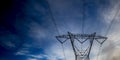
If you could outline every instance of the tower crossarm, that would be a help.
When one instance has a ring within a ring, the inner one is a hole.
[[[91,34],[71,34],[72,39],[73,38],[84,39],[89,38],[89,39],[93,37],[93,35]],[[69,39],[69,35],[58,35],[60,36],[56,36],[56,38],[65,38]],[[95,36],[94,39],[106,39],[108,38],[103,36],[97,35],[99,36]]]

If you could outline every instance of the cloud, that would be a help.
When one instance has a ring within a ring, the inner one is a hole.
[[[109,42],[109,44],[107,41],[108,45],[104,47],[103,48],[101,54],[99,55],[99,59],[102,60],[119,60],[120,54],[119,56],[120,48],[118,47],[115,46],[117,45],[113,45],[115,44],[111,42],[113,41]]]
[[[119,55],[120,51],[120,48],[118,48],[114,50],[112,54],[112,56],[110,56],[110,60],[119,60],[120,58],[120,53]]]
[[[27,57],[27,60],[37,60],[47,58],[46,54],[43,53],[45,52],[42,52],[41,48],[38,48],[34,46],[27,44],[22,45],[25,47],[23,47],[16,52],[15,55],[18,56],[22,56]]]
[[[104,19],[106,23],[106,24],[110,24],[111,20],[114,18],[116,13],[117,13],[117,15],[119,14],[118,10],[120,9],[119,7],[120,3],[119,4],[120,1],[114,0],[116,1],[110,0],[109,3],[108,7],[103,9],[101,12],[102,12],[101,15],[101,17],[102,15]],[[116,17],[117,17],[118,16],[116,16]],[[115,20],[116,20],[116,19],[115,18]]]
[[[17,52],[16,51],[15,55],[26,55],[30,52],[27,50],[21,50]]]
[[[66,58],[68,60],[74,60],[74,57],[72,49],[68,48],[67,49],[64,45],[64,48],[65,56],[64,56],[62,48],[60,44],[59,43],[55,43],[55,45],[53,45],[47,49],[45,49],[45,50],[47,57],[48,60],[60,60],[58,59],[63,60]],[[48,51],[48,49],[49,49],[49,50]]]
[[[102,10],[101,11],[101,15],[102,15],[104,19],[101,21],[104,21],[106,25],[107,28],[106,28],[103,30],[106,34],[106,31],[108,27],[110,25],[113,18],[116,13],[118,14],[116,15],[112,25],[107,36],[108,38],[106,42],[104,44],[102,48],[102,51],[100,55],[99,56],[99,60],[119,60],[119,57],[120,55],[116,53],[119,53],[119,50],[118,52],[120,45],[119,41],[120,43],[120,37],[119,39],[120,33],[119,35],[120,31],[120,26],[119,28],[120,24],[120,19],[119,21],[120,17],[120,10],[119,5],[120,5],[120,1],[118,0],[112,1],[114,0],[109,0],[110,4],[111,5],[107,6],[109,7]],[[116,11],[118,11],[119,9],[119,12]]]
[[[114,0],[110,0],[110,5],[108,6],[109,7],[101,11],[101,15],[102,15],[104,19],[101,21],[104,21],[107,26],[105,27],[108,27],[104,29],[105,34],[107,31],[106,31],[111,23],[112,19],[113,20],[112,24],[108,34],[108,40],[112,40],[114,42],[118,40],[120,40],[119,36],[120,34],[119,35],[120,30],[119,32],[120,28],[119,27],[120,23],[120,19],[119,21],[120,17],[119,18],[120,14],[120,10],[119,5],[120,7],[120,1],[118,0],[112,1]],[[114,21],[113,19],[115,17]],[[116,16],[114,15],[117,14]]]
[[[39,59],[31,58],[26,59],[29,60],[37,60]]]
[[[8,33],[1,36],[0,37],[0,45],[9,50],[14,50],[18,49],[18,46],[20,46],[22,41],[20,40],[18,35],[17,34],[13,34],[9,32]]]

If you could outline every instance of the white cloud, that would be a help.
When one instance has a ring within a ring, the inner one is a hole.
[[[64,56],[65,58],[66,55],[67,60],[74,60],[74,57],[72,49],[63,47],[66,49],[64,49],[65,53],[65,57],[62,50],[62,49],[61,45],[58,43],[54,43],[56,44],[52,46],[45,50],[45,51],[47,54],[47,59],[50,60],[56,60],[60,59],[65,60]],[[48,49],[49,49],[49,50],[48,51]]]
[[[107,34],[108,39],[106,40],[110,40],[114,42],[118,42],[120,39],[119,35],[120,37],[120,26],[119,28],[120,24],[120,10],[119,5],[120,7],[120,1],[118,0],[109,0],[110,2],[110,6],[109,4],[108,8],[106,8],[103,10],[101,10],[101,16],[105,19],[101,20],[104,21],[107,26],[106,27],[103,32],[107,33],[106,32],[108,31],[106,31],[111,23],[111,22],[114,17],[115,16],[115,18],[109,31],[108,36]],[[117,13],[116,17],[115,15]],[[119,13],[118,11],[119,9]]]
[[[20,49],[19,51],[14,54],[17,55],[21,55],[27,57],[27,60],[39,60],[45,58],[47,58],[47,55],[39,53],[36,54],[32,53],[30,52],[32,52],[31,48],[35,46],[33,46],[28,44],[24,44],[24,48]],[[29,51],[29,49],[30,49],[30,50]],[[37,52],[37,51],[36,50],[36,52]]]
[[[26,59],[29,60],[37,60],[39,59],[31,58]]]
[[[40,58],[44,58],[46,56],[41,54],[35,55],[31,55],[29,54],[28,56],[39,59]]]
[[[28,49],[24,48],[15,53],[15,55],[25,55],[29,54],[29,53]]]
[[[117,15],[119,14],[118,10],[120,10],[119,5],[120,7],[120,2],[119,4],[120,1],[118,0],[109,0],[108,3],[109,1],[109,5],[105,8],[102,7],[102,11],[101,9],[100,12],[101,16],[105,19],[102,21],[104,21],[108,24],[110,24],[111,20],[112,20],[116,13],[117,11]],[[116,18],[115,19],[117,22]],[[119,16],[115,16],[117,17]]]

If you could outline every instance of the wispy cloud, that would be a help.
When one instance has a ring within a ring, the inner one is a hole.
[[[111,23],[111,22],[114,17],[115,16],[115,18],[113,22],[111,27],[107,36],[108,38],[106,42],[105,43],[102,48],[102,52],[99,56],[99,59],[102,60],[116,60],[114,59],[119,60],[119,57],[120,55],[116,53],[119,53],[118,49],[119,51],[119,47],[120,45],[118,45],[119,43],[117,42],[120,42],[120,37],[119,39],[120,33],[119,35],[120,30],[119,32],[120,28],[119,27],[120,23],[120,19],[119,21],[120,17],[119,19],[120,13],[120,12],[117,11],[120,10],[119,5],[120,7],[120,1],[118,0],[112,1],[114,0],[109,0],[110,5],[108,5],[108,8],[106,8],[102,10],[101,9],[101,14],[104,19],[101,21],[104,21],[106,25],[106,27],[108,27]],[[105,28],[103,31],[105,31],[106,34],[106,30],[109,28]],[[117,13],[116,17],[115,15]]]
[[[22,56],[27,57],[27,60],[35,60],[47,58],[48,57],[44,54],[43,53],[41,49],[42,48],[38,48],[36,47],[35,49],[35,47],[28,44],[24,44],[24,47],[20,49],[20,50],[15,53],[16,56]],[[33,53],[32,54],[32,52],[33,52]]]
[[[64,45],[64,49],[65,55],[64,57],[64,53],[63,53],[61,45],[59,43],[55,43],[55,45],[51,45],[53,46],[49,47],[49,50],[46,49],[45,51],[47,55],[47,59],[50,60],[57,60],[61,59],[64,60],[66,58],[68,60],[74,60],[74,57],[73,52],[71,48],[66,48]]]

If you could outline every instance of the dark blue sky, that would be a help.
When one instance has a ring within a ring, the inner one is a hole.
[[[98,35],[105,35],[107,29],[110,24],[110,22],[113,17],[118,9],[120,2],[119,0],[83,0],[38,0],[5,0],[0,2],[1,6],[0,17],[0,60],[64,60],[62,54],[60,50],[61,47],[58,45],[60,45],[56,39],[55,38],[56,35],[58,35],[52,20],[51,15],[49,8],[49,6],[51,10],[54,18],[56,22],[58,29],[60,32],[60,34],[65,34],[69,31],[73,33],[81,33],[82,27],[83,11],[85,15],[84,16],[85,20],[84,21],[84,32],[88,34],[90,34],[94,32],[97,32]],[[119,29],[118,27],[120,23],[119,18],[118,18],[120,15],[119,13],[116,19],[116,20],[112,26],[112,28],[110,32],[110,37],[114,35],[115,34],[118,34],[111,40],[120,40],[116,36],[119,36],[119,34],[115,33],[115,30],[117,33]],[[85,6],[82,5],[84,1],[85,5]],[[69,50],[69,49],[65,51],[71,52]],[[84,12],[83,10],[84,7]]]

